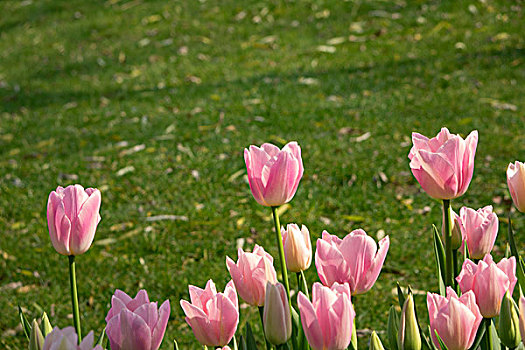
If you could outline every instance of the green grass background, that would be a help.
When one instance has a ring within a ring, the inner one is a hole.
[[[508,1],[344,1],[340,0],[252,1],[211,0],[189,1],[117,0],[99,1],[3,0],[0,4],[0,265],[0,347],[19,350],[27,345],[18,324],[17,302],[24,306],[31,318],[46,310],[53,323],[62,327],[71,324],[67,259],[55,253],[49,241],[45,213],[47,196],[56,186],[76,183],[100,188],[102,195],[101,221],[92,249],[77,258],[80,303],[84,333],[91,328],[100,333],[114,288],[134,294],[141,288],[147,289],[152,300],[171,299],[172,311],[162,349],[169,349],[173,337],[185,348],[197,348],[178,301],[188,297],[187,284],[202,286],[212,277],[221,290],[228,280],[224,256],[236,257],[236,239],[245,238],[245,249],[257,242],[277,257],[268,209],[257,204],[251,196],[245,174],[243,147],[270,141],[280,146],[295,139],[302,147],[305,173],[296,195],[280,220],[308,225],[314,243],[324,229],[341,236],[360,226],[374,237],[383,232],[391,237],[391,247],[382,273],[371,291],[354,299],[358,328],[364,330],[359,347],[366,347],[369,330],[385,331],[388,308],[397,301],[392,293],[396,281],[422,291],[435,288],[430,224],[440,222],[440,203],[427,197],[410,173],[407,157],[412,130],[434,136],[443,125],[464,136],[476,128],[480,134],[474,177],[468,193],[452,203],[457,211],[463,204],[477,208],[491,203],[503,218],[511,207],[504,173],[509,162],[525,157],[523,2]],[[260,331],[256,309],[241,308],[241,326],[248,320]],[[520,249],[525,246],[523,214],[514,214]],[[149,215],[185,215],[189,220],[148,222]],[[503,256],[507,225],[503,221],[494,254]],[[424,292],[415,296],[424,323],[426,319]],[[306,274],[310,282],[318,280],[313,267]]]

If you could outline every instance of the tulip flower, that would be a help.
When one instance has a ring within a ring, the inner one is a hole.
[[[525,346],[525,296],[522,295],[519,300],[519,325],[521,336],[522,342]]]
[[[337,236],[329,234],[327,231],[323,231],[322,238],[317,240],[317,248],[315,256],[315,263],[321,282],[326,286],[331,286],[334,282],[343,283],[348,282],[352,295],[362,294],[369,290],[373,285],[377,279],[382,267],[389,248],[389,238],[388,236],[379,241],[379,250],[377,247],[376,242],[361,229],[353,231],[341,240]]]
[[[497,316],[500,312],[500,308],[503,297],[508,290],[511,295],[517,281],[516,274],[516,262],[514,257],[502,259],[499,263],[495,264],[490,254],[487,254],[484,259],[479,261],[477,265],[469,259],[465,260],[461,271],[459,275],[456,279],[462,292],[472,291],[475,295],[475,299],[482,315],[486,318],[491,318]]]
[[[288,303],[288,300],[284,286],[280,283],[273,284],[268,281],[266,288],[266,292],[263,317],[264,330],[267,341],[274,345],[280,345],[286,343],[291,336],[292,328],[290,310]]]
[[[237,294],[232,280],[227,284],[223,293],[218,293],[212,280],[208,280],[205,289],[203,289],[190,285],[189,288],[191,303],[185,300],[181,300],[180,304],[186,315],[186,321],[190,326],[197,340],[203,345],[207,346],[222,347],[228,344],[235,334],[239,320],[239,312]]]
[[[369,350],[384,350],[384,348],[381,341],[379,337],[375,331],[373,331],[371,336],[370,341]]]
[[[260,148],[253,145],[244,150],[244,157],[247,169],[249,184],[252,193],[256,201],[260,204],[266,206],[279,206],[288,202],[292,199],[295,194],[304,170],[301,155],[301,149],[297,142],[290,142],[284,146],[281,150],[276,146],[268,143],[263,144]]]
[[[399,328],[398,335],[398,348],[401,350],[421,350],[421,338],[419,330],[413,297],[412,293],[409,293],[408,297],[407,297],[403,306]]]
[[[519,320],[518,307],[510,295],[509,291],[507,291],[502,301],[499,320],[499,328],[498,335],[502,344],[511,349],[516,348],[519,344],[521,340],[519,325]]]
[[[521,162],[517,161],[514,164],[510,163],[507,169],[507,182],[510,193],[514,203],[520,212],[525,212],[525,164]]]
[[[302,326],[309,344],[313,350],[339,350],[346,349],[350,344],[355,313],[351,300],[351,296],[350,289],[347,283],[343,284],[334,283],[331,288],[323,286],[322,284],[315,282],[312,288],[312,302],[300,291],[298,295],[298,304]]]
[[[44,345],[44,337],[37,322],[34,318],[31,325],[30,339],[29,342],[29,350],[42,350]]]
[[[150,302],[146,291],[141,289],[133,299],[124,292],[117,289],[111,299],[111,307],[105,319],[107,323],[106,328],[106,332],[112,350],[128,350],[132,349],[141,350],[157,350],[162,342],[166,328],[170,313],[170,305],[169,300],[164,301],[159,309],[157,302]]]
[[[408,156],[411,161],[410,164],[411,171],[425,192],[430,196],[436,199],[453,199],[459,197],[465,193],[469,185],[473,175],[475,154],[478,140],[478,131],[471,132],[468,137],[464,139],[458,135],[452,135],[447,128],[442,128],[436,137],[430,139],[418,133],[412,133],[412,139],[413,145]]]
[[[286,264],[288,270],[292,272],[300,272],[308,269],[311,263],[312,257],[312,249],[309,231],[307,227],[303,225],[300,230],[297,224],[288,224],[286,229],[281,228]]]
[[[476,211],[467,207],[462,207],[460,211],[460,216],[459,220],[462,233],[463,239],[467,246],[470,258],[475,259],[482,259],[486,254],[490,254],[495,242],[498,231],[498,220],[497,215],[493,212],[493,208],[489,205],[479,209]]]
[[[452,288],[447,287],[447,297],[432,293],[427,293],[427,305],[429,312],[429,317],[432,340],[436,347],[440,348],[438,340],[435,334],[437,332],[448,350],[467,350],[473,345],[477,331],[483,318],[476,303],[476,298],[473,292],[469,291],[459,298]]]
[[[254,306],[264,306],[266,286],[267,282],[276,283],[277,279],[272,256],[264,250],[261,246],[255,245],[252,253],[243,251],[242,249],[238,249],[238,260],[236,264],[231,258],[227,257],[226,262],[227,267],[240,297],[247,303]]]
[[[101,202],[101,197],[99,189],[89,188],[85,189],[80,185],[72,185],[65,188],[58,186],[56,190],[50,193],[47,206],[47,217],[49,232],[52,244],[57,252],[63,255],[79,255],[84,253],[89,249],[94,238],[95,232],[100,219],[99,211]]]
[[[61,330],[57,327],[55,327],[52,332],[47,335],[44,342],[43,350],[103,350],[102,346],[100,345],[93,346],[94,340],[94,335],[93,331],[89,332],[89,333],[82,341],[78,346],[78,337],[73,327],[67,327]],[[127,348],[130,349],[136,349],[134,348]]]

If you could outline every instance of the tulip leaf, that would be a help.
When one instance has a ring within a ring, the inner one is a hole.
[[[99,345],[103,346],[103,344],[106,332],[106,328],[104,328],[99,336],[98,340],[96,344]]]
[[[247,323],[246,326],[246,349],[249,350],[257,350],[257,346],[256,343],[251,327],[249,323]]]
[[[441,338],[438,333],[436,329],[435,332],[435,334],[440,345],[441,349],[442,350],[448,350],[447,346],[446,346]]]
[[[30,340],[30,338],[31,326],[24,313],[23,312],[23,311],[19,304],[18,306],[19,314],[21,324],[24,331],[24,333],[28,341]]]
[[[431,346],[431,350],[440,350],[434,343],[433,341],[430,342]],[[432,333],[430,325],[428,325],[428,332],[431,339],[432,337]]]
[[[403,306],[405,302],[405,299],[404,294],[400,285],[399,282],[396,282],[397,292],[398,298],[398,302],[401,309],[403,309]]]
[[[233,350],[238,350],[238,347],[237,342],[235,336],[236,335],[234,335],[231,342],[232,342]]]
[[[472,345],[469,350],[476,350],[480,345],[485,333],[485,327],[483,323],[481,323],[477,331],[476,336]]]
[[[244,338],[242,334],[240,337],[239,346],[240,350],[247,350],[247,346]],[[177,348],[176,350],[178,350]]]
[[[516,276],[519,284],[522,290],[525,290],[525,265],[522,258],[520,256],[517,249],[514,237],[514,233],[512,227],[511,217],[509,212],[508,221],[508,234],[509,244],[512,255],[516,260]]]
[[[175,339],[173,340],[174,346],[174,350],[179,350],[178,344],[176,340]]]
[[[436,260],[436,264],[438,277],[439,289],[440,295],[445,296],[446,292],[445,283],[444,284],[445,276],[445,271],[444,267],[445,265],[444,258],[445,254],[444,249],[441,238],[435,225],[432,225],[433,230],[434,244],[434,249]]]
[[[391,306],[389,313],[387,329],[389,345],[390,346],[389,350],[398,350],[397,340],[398,336],[399,326],[399,316],[394,306]]]

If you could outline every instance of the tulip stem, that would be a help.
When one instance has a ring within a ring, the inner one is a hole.
[[[485,335],[487,347],[488,350],[493,350],[493,342],[491,329],[492,319],[490,318],[485,318],[484,320],[486,329],[485,331]]]
[[[263,336],[265,340],[266,348],[267,350],[271,350],[271,345],[266,338],[266,336],[264,328],[264,307],[262,306],[258,306],[261,323],[263,332]]]
[[[78,337],[78,343],[80,343],[82,338],[81,337],[81,330],[79,309],[78,300],[77,286],[76,282],[75,261],[75,255],[69,255],[69,265],[70,285],[72,305],[74,326]]]
[[[453,267],[452,244],[452,229],[453,225],[452,221],[452,217],[450,214],[450,200],[444,198],[443,203],[444,227],[443,227],[445,239],[445,251],[446,261],[445,263],[446,267],[445,282],[445,286],[453,286]]]
[[[455,289],[459,294],[458,282],[457,284],[456,278],[458,275],[458,251],[457,249],[453,249],[452,253],[453,255],[453,280]]]
[[[298,286],[298,290],[304,292],[308,299],[310,298],[308,288],[307,282],[305,278],[304,273],[305,272],[301,271],[296,273]]]
[[[285,259],[283,243],[281,232],[278,212],[277,211],[278,207],[272,205],[272,212],[274,220],[275,226],[276,236],[279,253],[281,267],[283,283],[285,287],[288,299],[290,310],[292,309],[289,284],[287,271]]]

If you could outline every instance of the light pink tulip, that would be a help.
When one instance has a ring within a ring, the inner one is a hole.
[[[157,350],[162,342],[170,314],[170,305],[169,300],[164,301],[162,305],[158,309],[157,302],[150,302],[146,291],[141,289],[133,299],[124,292],[117,289],[111,299],[111,307],[105,319],[107,323],[106,332],[112,350]]]
[[[276,272],[273,263],[273,257],[268,253],[261,246],[255,245],[252,253],[243,251],[242,249],[238,248],[238,260],[236,264],[230,257],[226,257],[226,265],[238,292],[240,297],[247,303],[254,306],[264,306],[266,286],[268,281],[274,284],[277,282]]]
[[[223,348],[218,348],[215,350],[230,350],[232,349],[228,346],[224,346]]]
[[[297,142],[290,142],[284,146],[281,151],[276,145],[267,143],[263,144],[260,148],[253,145],[244,150],[244,157],[247,169],[249,183],[251,191],[256,201],[260,204],[266,206],[278,206],[289,202],[295,194],[304,170],[301,155],[301,149]]]
[[[308,228],[303,224],[300,230],[297,224],[288,224],[285,230],[283,226],[281,230],[286,263],[287,269],[292,272],[300,272],[308,269],[312,260],[312,249],[309,232]]]
[[[78,344],[78,338],[74,328],[72,327],[67,327],[61,330],[56,326],[46,337],[44,343],[43,350],[103,350],[101,345],[93,346],[94,340],[94,335],[93,331],[89,332],[84,338],[80,344]]]
[[[367,235],[364,230],[359,229],[353,231],[341,240],[337,236],[329,234],[327,231],[323,231],[322,238],[317,240],[317,248],[315,256],[315,263],[321,282],[326,286],[331,286],[334,282],[343,283],[348,282],[352,295],[362,294],[369,290],[373,285],[377,279],[382,267],[389,248],[389,238],[388,236],[379,241],[379,250],[374,239]]]
[[[447,287],[447,297],[432,293],[427,293],[427,303],[432,339],[433,342],[439,350],[440,346],[434,331],[438,331],[437,332],[449,350],[465,350],[470,348],[473,344],[479,326],[483,318],[476,303],[475,297],[474,293],[470,291],[458,297],[451,287]]]
[[[301,291],[298,296],[298,305],[300,312],[302,326],[309,344],[315,350],[339,350],[346,349],[350,343],[355,313],[351,300],[350,288],[347,283],[343,284],[334,283],[331,288],[323,286],[322,284],[315,282],[312,288],[312,303]]]
[[[521,337],[521,341],[525,346],[525,296],[522,295],[520,298],[519,302],[520,316],[520,329]]]
[[[65,188],[59,186],[56,190],[50,193],[47,206],[47,217],[49,232],[52,244],[57,252],[64,255],[79,255],[85,253],[89,248],[94,238],[95,232],[100,219],[99,211],[101,202],[101,197],[99,189],[89,188],[85,190],[81,185],[71,185]]]
[[[180,301],[181,306],[186,315],[186,321],[191,327],[196,338],[202,345],[218,347],[222,347],[229,343],[236,331],[239,320],[239,314],[237,294],[232,280],[227,284],[223,293],[218,293],[212,280],[208,280],[205,289],[203,289],[190,285],[189,289],[191,304],[185,300]]]
[[[479,261],[477,265],[469,259],[465,260],[461,271],[459,275],[456,279],[462,292],[472,291],[475,295],[477,304],[483,317],[488,318],[494,317],[499,314],[502,300],[507,290],[512,294],[517,280],[515,273],[516,271],[516,262],[514,256],[508,259],[504,258],[500,262],[496,264],[489,253],[483,259]]]
[[[497,215],[493,212],[493,208],[489,205],[479,209],[476,211],[467,207],[462,207],[460,211],[460,219],[459,219],[463,240],[467,245],[470,258],[475,259],[482,259],[486,254],[490,254],[495,242],[497,236],[499,224]]]
[[[517,161],[514,164],[510,163],[507,169],[507,182],[510,193],[514,203],[520,212],[525,212],[525,164],[521,162]]]
[[[265,336],[269,343],[274,345],[278,345],[286,343],[290,337],[292,332],[292,328],[290,310],[288,300],[284,286],[280,283],[273,284],[268,281],[266,289],[266,293],[263,317],[264,330]]]
[[[437,199],[453,199],[463,195],[466,191],[472,178],[474,167],[474,161],[478,138],[478,131],[472,131],[465,140],[458,135],[452,135],[447,128],[442,128],[436,137],[430,139],[418,133],[412,133],[412,139],[413,145],[408,156],[411,161],[410,164],[411,171],[425,192],[430,196]]]

